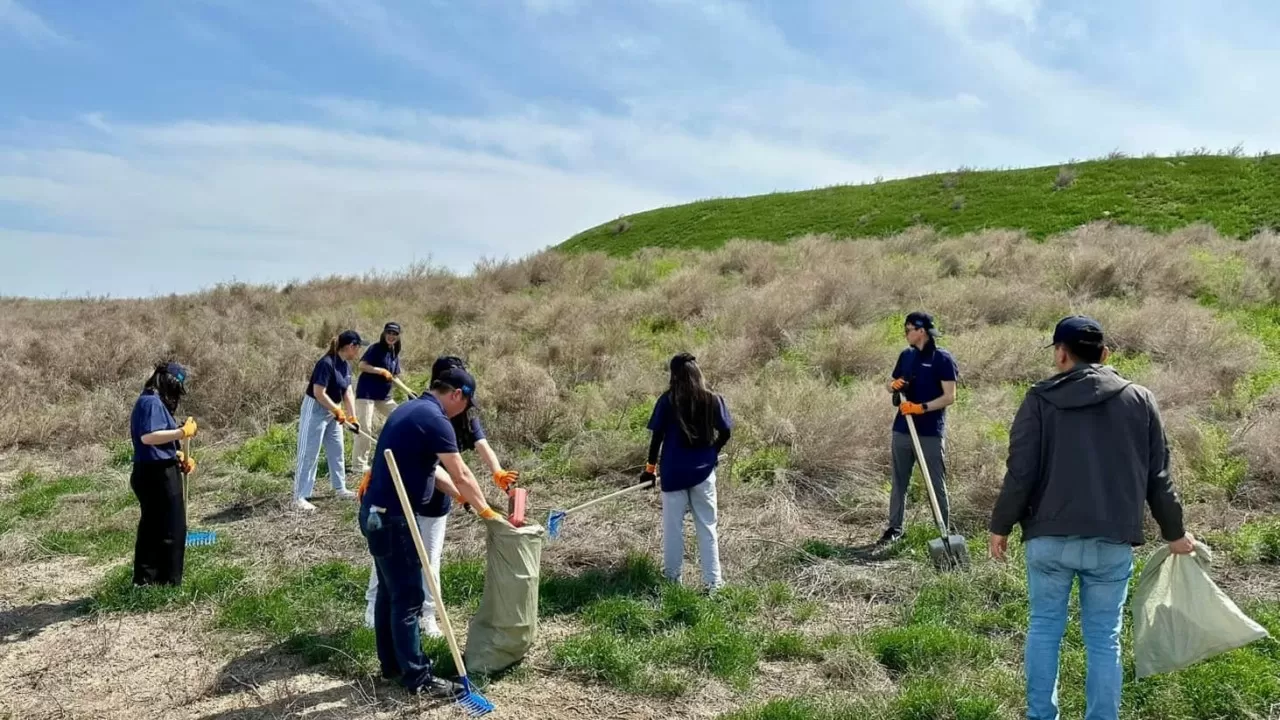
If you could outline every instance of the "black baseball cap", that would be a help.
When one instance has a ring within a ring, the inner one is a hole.
[[[401,327],[398,323],[394,322],[388,322],[384,325],[383,332],[386,333],[390,333],[401,334]]]
[[[468,407],[479,407],[475,402],[474,397],[476,386],[476,382],[473,376],[466,370],[459,366],[452,366],[437,374],[433,379],[433,383],[437,382],[461,391],[468,400]]]
[[[1047,347],[1052,347],[1061,343],[1093,343],[1100,344],[1104,342],[1104,335],[1102,327],[1098,321],[1090,317],[1082,315],[1074,315],[1066,317],[1059,321],[1054,330],[1052,341]]]
[[[939,333],[935,325],[933,317],[928,313],[921,311],[915,311],[910,313],[906,316],[905,323],[913,326],[917,328],[926,330],[931,337],[937,337]]]
[[[432,368],[432,378],[433,380],[439,377],[441,373],[450,368],[456,367],[465,369],[465,363],[460,357],[450,355],[448,356],[440,356],[434,362]]]

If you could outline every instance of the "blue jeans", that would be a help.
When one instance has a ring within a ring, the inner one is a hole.
[[[373,557],[378,583],[374,605],[374,627],[377,652],[383,676],[389,679],[398,677],[405,688],[412,690],[428,681],[432,675],[431,660],[422,653],[418,620],[424,600],[422,568],[406,520],[403,516],[372,512],[370,503],[364,502],[360,506],[359,519],[360,527]]]
[[[1122,669],[1120,642],[1124,608],[1133,567],[1133,550],[1130,545],[1099,538],[1071,537],[1035,537],[1026,543],[1025,555],[1027,564],[1030,619],[1025,648],[1025,662],[1028,720],[1059,720],[1058,679],[1060,644],[1066,628],[1069,599],[1076,576],[1080,579],[1080,619],[1087,660],[1085,720],[1118,720],[1121,699]]]

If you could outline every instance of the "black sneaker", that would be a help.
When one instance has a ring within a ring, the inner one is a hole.
[[[463,686],[459,683],[433,676],[424,683],[408,691],[410,695],[425,696],[440,699],[455,699],[463,693]]]
[[[875,549],[881,549],[886,548],[902,539],[902,533],[891,529],[889,529],[884,532],[880,538],[875,544]]]

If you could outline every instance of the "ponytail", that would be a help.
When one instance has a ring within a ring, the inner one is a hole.
[[[338,345],[338,336],[336,335],[331,338],[326,354],[327,355],[333,357],[337,357]]]

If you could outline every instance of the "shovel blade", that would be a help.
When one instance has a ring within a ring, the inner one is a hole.
[[[951,535],[932,539],[928,543],[928,551],[936,567],[940,570],[948,570],[965,568],[969,566],[969,561],[967,545],[962,535]]]

